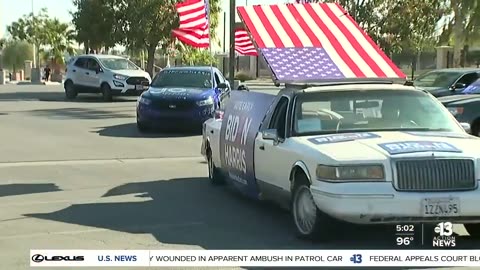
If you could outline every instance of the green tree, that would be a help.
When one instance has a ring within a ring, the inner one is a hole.
[[[120,41],[122,37],[118,35],[118,31],[117,27],[118,23],[117,19],[118,13],[115,7],[117,3],[117,0],[73,0],[73,3],[77,9],[75,12],[71,12],[72,18],[72,22],[77,32],[76,35],[76,39],[79,43],[83,43],[87,54],[90,49],[98,50],[104,46],[107,50],[113,47]]]
[[[46,9],[42,9],[39,13],[34,16],[32,13],[23,16],[15,22],[8,26],[7,27],[7,31],[9,32],[13,39],[18,40],[26,41],[30,44],[34,44],[38,48],[44,45],[46,45],[44,27],[45,23],[48,18],[47,11]],[[39,53],[37,49],[36,59],[39,59]],[[37,68],[39,65],[38,60],[37,62]]]
[[[175,6],[181,0],[123,0],[118,6],[120,15],[120,19],[125,39],[123,43],[130,48],[145,49],[147,52],[147,64],[146,71],[153,75],[154,59],[156,50],[159,45],[163,50],[169,47],[175,42],[172,38],[172,30],[178,27],[178,15]],[[211,27],[211,35],[212,39],[216,39],[216,35],[215,30],[218,25],[220,9],[220,0],[209,0],[210,11]]]
[[[185,46],[182,50],[182,62],[191,65],[207,65],[207,66],[211,65],[215,66],[219,63],[218,62],[217,58],[213,55],[208,50],[204,49],[193,48],[191,47]]]
[[[386,14],[387,20],[384,25],[383,32],[395,37],[400,50],[410,52],[416,56],[417,69],[419,68],[421,52],[433,49],[438,41],[439,34],[437,30],[437,25],[444,15],[446,8],[444,0],[431,0],[427,2],[414,0],[405,0],[401,1],[395,0],[387,0],[386,3],[389,8]]]
[[[14,74],[17,69],[21,69],[23,67],[26,60],[32,59],[33,53],[32,45],[25,41],[13,40],[5,42],[5,43],[2,55],[3,66],[8,69],[13,71]]]
[[[67,52],[71,57],[75,52],[73,45],[74,36],[75,34],[68,24],[62,23],[57,19],[48,19],[45,23],[45,27],[44,31],[45,35],[45,42],[49,45],[48,49],[43,50],[53,66],[53,75],[60,74],[60,68],[64,63],[64,57]]]

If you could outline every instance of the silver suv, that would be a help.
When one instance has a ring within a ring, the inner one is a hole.
[[[76,98],[79,93],[102,93],[104,101],[111,101],[113,96],[123,95],[126,96],[139,96],[144,91],[148,89],[151,82],[151,78],[149,74],[129,60],[123,57],[111,55],[80,55],[71,60],[67,66],[66,77],[64,84],[65,93],[68,100]]]

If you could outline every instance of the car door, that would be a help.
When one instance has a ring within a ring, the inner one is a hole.
[[[87,70],[85,70],[85,74],[87,82],[87,86],[90,87],[95,88],[99,88],[101,83],[100,76],[101,72],[97,72],[100,70],[100,65],[97,60],[96,60],[92,58],[88,58],[87,63]]]
[[[229,89],[221,89],[217,87],[218,90],[216,90],[219,97],[220,103],[223,105],[226,99],[228,98],[229,94]],[[224,82],[226,81],[222,80],[222,76],[217,72],[214,72],[215,81],[215,85],[217,86],[221,83],[226,83]]]
[[[290,150],[288,146],[292,143],[286,137],[287,132],[288,114],[290,103],[289,97],[283,95],[279,100],[274,110],[267,127],[262,127],[256,138],[254,154],[255,160],[255,174],[257,179],[285,190],[289,190],[290,186],[289,179],[289,174],[293,163],[292,158],[289,154]],[[279,139],[278,141],[263,138],[262,131],[275,130]]]
[[[79,57],[75,62],[70,72],[72,73],[71,78],[73,81],[75,85],[86,86],[88,85],[87,79],[85,75],[85,72],[87,72],[87,58],[81,57]]]
[[[469,72],[471,73],[467,73],[461,76],[453,86],[457,85],[458,84],[463,84],[466,86],[462,88],[454,88],[455,92],[458,93],[462,92],[463,90],[478,79],[479,79],[479,74],[476,72]]]

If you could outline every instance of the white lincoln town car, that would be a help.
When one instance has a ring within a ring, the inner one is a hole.
[[[304,238],[326,240],[333,235],[338,223],[369,224],[424,224],[431,225],[443,221],[463,224],[471,236],[480,237],[480,191],[479,187],[480,171],[480,139],[467,133],[468,126],[457,122],[448,110],[429,93],[407,86],[385,82],[358,82],[317,85],[288,86],[275,96],[257,93],[233,93],[221,119],[211,119],[204,123],[202,151],[208,162],[209,176],[212,183],[229,183],[244,193],[256,199],[272,200],[289,207],[298,234]]]

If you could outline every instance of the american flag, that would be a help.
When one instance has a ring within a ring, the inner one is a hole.
[[[368,78],[400,78],[405,79],[406,75],[395,65],[379,47],[359,26],[338,3],[308,3],[304,4],[289,4],[246,6],[238,7],[238,12],[240,17],[276,78],[281,81],[298,80],[296,81]]]
[[[209,40],[208,13],[208,5],[205,0],[189,0],[177,4],[176,6],[180,21],[178,29],[173,30],[173,35],[177,37],[182,42],[193,47],[200,48],[208,48],[210,43]]]
[[[235,31],[235,48],[236,52],[242,55],[255,56],[259,55],[258,54],[256,49],[254,46],[253,42],[252,42],[248,33],[245,29],[237,28]]]

